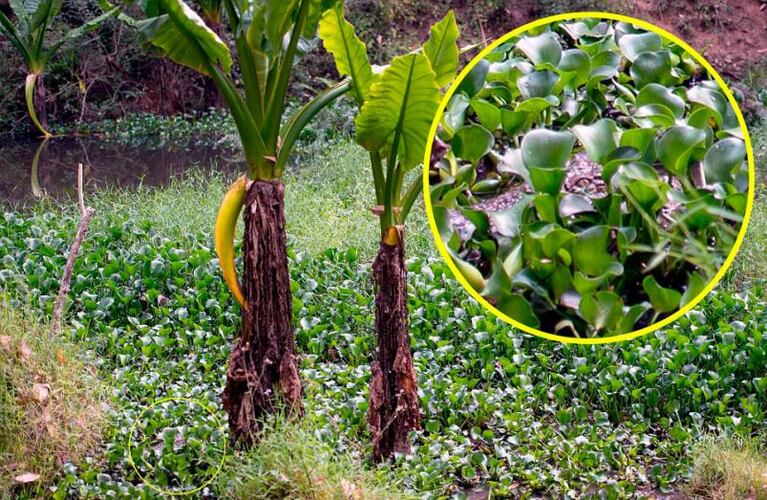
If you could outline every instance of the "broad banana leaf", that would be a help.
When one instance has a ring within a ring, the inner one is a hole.
[[[231,54],[226,44],[206,25],[199,15],[181,0],[161,0],[165,13],[161,15],[140,21],[136,24],[140,33],[163,52],[163,54],[177,63],[193,69],[203,74],[209,75],[208,64],[220,65],[226,72],[230,71],[233,63]]]

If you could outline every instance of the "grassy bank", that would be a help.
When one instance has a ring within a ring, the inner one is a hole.
[[[436,257],[421,207],[408,228],[411,328],[423,413],[423,430],[414,436],[415,454],[399,458],[392,468],[375,469],[367,461],[370,438],[365,420],[369,364],[375,346],[370,262],[377,247],[377,225],[369,211],[372,192],[365,153],[349,142],[340,142],[291,172],[287,179],[287,210],[296,333],[306,397],[306,419],[299,425],[278,421],[263,447],[246,454],[227,451],[226,464],[216,482],[198,495],[265,497],[279,493],[306,498],[361,494],[365,497],[445,496],[483,487],[507,496],[555,496],[602,495],[609,497],[692,489],[723,479],[702,447],[713,433],[763,442],[759,431],[767,422],[767,378],[763,377],[767,354],[764,320],[767,304],[762,287],[766,227],[756,214],[741,254],[728,278],[731,283],[673,326],[631,342],[599,347],[560,345],[523,335],[486,314],[463,290]],[[89,454],[102,458],[56,469],[58,492],[83,497],[154,497],[156,493],[139,479],[128,462],[127,439],[140,413],[154,400],[170,396],[198,399],[225,420],[219,400],[229,348],[238,330],[239,312],[222,282],[212,246],[211,228],[219,200],[231,179],[193,174],[167,188],[101,192],[88,198],[98,211],[74,272],[66,337],[93,351],[92,358],[114,388],[103,447]],[[46,206],[29,213],[7,213],[0,217],[0,288],[35,316],[50,314],[60,274],[77,221],[73,207]],[[193,488],[200,450],[172,442],[142,449],[159,464],[151,480],[162,487]],[[220,448],[226,434],[204,419],[196,428]],[[144,417],[143,425],[163,427],[167,417]],[[760,195],[755,214],[765,211]],[[182,432],[182,443],[195,442]]]

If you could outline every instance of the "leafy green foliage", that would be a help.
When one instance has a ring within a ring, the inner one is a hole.
[[[690,473],[689,445],[700,435],[713,429],[748,434],[765,426],[767,338],[764,334],[765,296],[758,285],[748,293],[716,292],[674,326],[628,343],[595,347],[558,344],[521,334],[489,315],[462,292],[443,262],[416,257],[409,262],[411,330],[424,414],[424,430],[416,434],[414,455],[398,458],[390,476],[416,496],[438,497],[483,484],[499,496],[578,495],[629,496],[647,488],[677,489]],[[206,230],[193,228],[172,239],[153,228],[147,215],[105,210],[92,226],[74,273],[68,316],[73,320],[70,335],[97,354],[101,371],[115,386],[103,461],[64,466],[56,497],[70,496],[153,498],[157,495],[138,481],[127,462],[125,445],[130,426],[149,402],[164,396],[188,396],[206,401],[225,420],[219,401],[230,340],[238,332],[239,311],[223,285]],[[328,251],[315,257],[290,252],[297,340],[313,436],[331,450],[369,452],[366,419],[368,367],[375,342],[370,326],[374,312],[370,270],[355,251]],[[0,217],[0,286],[18,303],[42,314],[50,312],[76,218],[58,211],[33,215],[6,213]],[[246,483],[280,485],[279,478],[266,471]],[[595,296],[600,312],[609,310],[609,296]],[[242,480],[260,474],[248,460]],[[157,458],[176,455],[172,446],[163,446]],[[229,487],[224,479],[215,492],[225,497]],[[124,207],[130,195],[112,201],[113,206]],[[231,456],[235,470],[240,456]],[[200,456],[183,457],[189,464]]]
[[[677,45],[625,23],[584,18],[576,22],[559,22],[499,45],[458,86],[442,116],[437,137],[450,145],[446,154],[431,165],[430,180],[434,214],[449,252],[464,274],[471,274],[474,288],[501,311],[548,332],[567,336],[590,337],[627,333],[649,325],[694,299],[723,264],[740,230],[748,198],[748,170],[745,144],[734,112],[717,83],[703,75],[697,63]]]

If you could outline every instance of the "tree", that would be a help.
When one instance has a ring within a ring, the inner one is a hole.
[[[303,37],[314,36],[320,14],[333,3],[326,0],[262,0],[254,2],[223,1],[228,26],[233,34],[243,92],[236,87],[231,74],[233,60],[229,48],[183,0],[149,0],[142,5],[147,18],[136,23],[139,30],[164,56],[211,77],[231,112],[240,136],[248,173],[236,181],[225,196],[218,214],[215,231],[216,248],[226,283],[241,306],[243,318],[241,333],[234,346],[229,361],[226,386],[222,397],[233,439],[247,445],[256,441],[260,416],[274,410],[278,401],[282,399],[292,414],[301,413],[302,391],[294,345],[291,296],[285,231],[283,174],[290,152],[301,130],[317,112],[348,90],[348,81],[340,82],[317,95],[281,126],[290,74],[294,63],[307,45]],[[241,288],[235,271],[233,241],[236,223],[243,206],[245,231],[243,240],[244,274]]]
[[[344,19],[342,4],[324,13],[320,25],[319,32],[327,50],[333,54],[338,72],[351,78],[351,89],[358,106],[356,121],[356,141],[368,150],[375,189],[376,213],[380,220],[381,236],[378,253],[373,264],[373,276],[376,293],[375,319],[378,348],[377,357],[371,368],[368,421],[373,433],[374,461],[381,461],[396,452],[409,452],[408,432],[420,428],[416,374],[413,366],[408,327],[406,268],[404,253],[404,223],[422,188],[420,176],[414,176],[408,186],[403,189],[408,172],[421,164],[432,121],[438,109],[440,90],[455,77],[459,52],[456,42],[459,32],[452,10],[431,29],[430,37],[419,51],[394,58],[389,66],[379,75],[374,74],[366,52],[366,46],[356,35],[353,26]]]
[[[76,28],[70,30],[54,42],[46,45],[46,39],[54,20],[61,10],[62,0],[11,0],[10,5],[15,17],[15,23],[0,10],[0,34],[7,38],[24,60],[27,68],[27,75],[25,85],[25,99],[29,115],[35,125],[46,137],[50,137],[45,110],[46,92],[43,83],[43,74],[48,64],[61,48],[72,43],[91,31],[97,28],[107,19],[117,13],[118,9],[114,8]]]

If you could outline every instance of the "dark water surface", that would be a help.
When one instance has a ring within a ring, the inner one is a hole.
[[[132,189],[141,186],[166,186],[172,179],[181,177],[190,170],[217,170],[234,173],[242,168],[239,152],[219,148],[202,146],[150,148],[139,146],[129,146],[107,143],[94,138],[54,138],[44,142],[29,141],[20,143],[0,144],[0,206],[19,208],[28,207],[44,196],[63,202],[75,200],[78,163],[83,163],[85,189],[87,193],[106,188]]]

